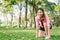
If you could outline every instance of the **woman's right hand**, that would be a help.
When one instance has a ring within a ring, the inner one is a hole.
[[[36,38],[38,38],[38,29],[36,29]]]

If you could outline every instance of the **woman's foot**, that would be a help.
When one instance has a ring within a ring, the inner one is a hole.
[[[50,36],[46,36],[45,39],[50,39]]]

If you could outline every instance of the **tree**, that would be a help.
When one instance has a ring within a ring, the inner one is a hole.
[[[25,26],[27,29],[27,6],[28,0],[25,0],[25,5],[26,3],[25,10]]]
[[[28,2],[30,3],[28,5],[30,5],[33,9],[32,9],[32,12],[31,12],[32,14],[30,15],[33,16],[34,26],[35,27],[35,15],[36,15],[36,11],[37,11],[37,5],[36,5],[36,0],[32,0],[31,1],[29,0]],[[32,26],[32,20],[31,20],[31,26]],[[32,13],[33,12],[33,13]]]
[[[21,27],[21,16],[22,4],[23,0],[17,0],[19,1],[18,4],[20,10],[19,17],[19,27]]]
[[[11,11],[13,11],[12,8],[11,4],[10,6],[9,3],[9,2],[5,0],[3,0],[3,1],[1,5],[3,8],[2,12],[4,13],[7,19],[7,28],[8,26],[8,22],[7,13]],[[12,14],[12,13],[11,12],[11,14]],[[11,23],[12,23],[12,22],[11,21]]]
[[[11,10],[11,11],[13,10],[12,6],[17,4],[18,6],[19,4],[20,3],[24,0],[3,0],[3,3],[1,4],[5,9],[2,11],[5,13]],[[20,28],[21,20],[21,13],[20,11],[19,16],[19,26]],[[12,19],[11,19],[13,22],[13,14],[11,13]],[[21,7],[19,5],[20,9],[21,12]],[[12,7],[12,10],[11,9]]]

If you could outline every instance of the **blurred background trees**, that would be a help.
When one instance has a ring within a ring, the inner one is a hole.
[[[60,14],[60,1],[58,0],[57,1],[59,2],[57,4],[53,2],[51,2],[47,0],[0,0],[0,26],[3,26],[7,28],[10,27],[15,27],[19,28],[20,27],[28,28],[29,27],[33,27],[34,29],[35,25],[35,17],[37,12],[37,8],[43,8],[44,9],[46,14],[48,14],[49,17],[51,21],[52,25],[54,25],[58,27],[59,25],[60,27],[59,23],[60,25],[60,16],[59,18]]]

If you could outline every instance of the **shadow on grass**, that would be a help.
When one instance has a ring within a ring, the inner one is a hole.
[[[51,40],[60,40],[60,35],[51,35]]]

